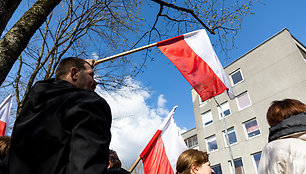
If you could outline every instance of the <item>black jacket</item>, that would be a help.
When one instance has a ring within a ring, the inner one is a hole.
[[[77,88],[69,82],[61,81],[48,80],[37,82],[32,88],[21,112],[15,123],[12,135],[11,145],[8,157],[7,174],[100,174],[105,173],[108,165],[109,145],[111,138],[110,128],[112,119],[110,108],[106,101],[94,92]]]
[[[119,167],[111,167],[113,168],[109,168],[107,171],[107,174],[131,174],[131,173],[124,169]]]

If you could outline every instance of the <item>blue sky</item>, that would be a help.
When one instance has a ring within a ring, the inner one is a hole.
[[[237,37],[236,44],[237,49],[231,50],[230,55],[231,59],[224,63],[224,56],[218,54],[223,66],[227,65],[249,51],[275,34],[285,28],[289,29],[290,33],[302,43],[306,45],[306,25],[305,21],[306,13],[303,11],[306,6],[306,1],[299,0],[295,1],[279,0],[273,0],[269,1],[263,1],[257,2],[254,10],[255,14],[246,17],[243,22],[243,29],[240,30]],[[149,62],[144,72],[144,73],[137,77],[137,80],[141,81],[145,86],[149,88],[153,95],[147,103],[154,106],[157,102],[157,97],[162,94],[167,102],[166,106],[170,111],[173,106],[178,105],[178,107],[174,116],[177,125],[182,128],[185,127],[189,130],[195,127],[195,123],[191,92],[191,87],[188,83],[174,66],[164,55],[161,55],[156,57],[154,62]],[[210,38],[217,37],[213,35],[209,35]]]

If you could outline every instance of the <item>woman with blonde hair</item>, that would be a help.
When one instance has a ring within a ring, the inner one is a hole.
[[[269,142],[263,149],[259,165],[258,172],[260,174],[305,174],[306,172],[306,105],[299,100],[291,99],[285,99],[278,101],[273,101],[267,112],[267,119],[268,123],[271,127],[269,129]]]
[[[214,174],[214,172],[210,167],[209,159],[208,158],[208,154],[205,152],[194,149],[188,149],[181,154],[178,159],[177,162],[176,166],[177,174]]]

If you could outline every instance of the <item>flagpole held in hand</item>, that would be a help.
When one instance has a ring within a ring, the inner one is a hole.
[[[109,61],[117,58],[120,57],[131,54],[135,52],[136,52],[146,49],[156,46],[157,46],[157,43],[152,43],[154,44],[151,44],[141,47],[131,50],[121,53],[111,56],[98,60],[95,63],[95,65],[99,64],[103,62]]]
[[[129,171],[131,174],[133,171],[136,167],[141,159],[141,157],[138,157],[138,158],[133,165]]]

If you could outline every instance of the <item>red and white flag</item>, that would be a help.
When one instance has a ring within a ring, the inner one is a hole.
[[[0,108],[0,136],[6,135],[6,131],[7,125],[9,121],[10,109],[11,109],[12,101],[12,95],[10,95],[1,103]]]
[[[230,99],[234,99],[234,95],[225,73],[223,68],[212,46],[209,38],[205,30],[201,28],[201,30],[194,31],[189,33],[162,41],[158,42],[157,46],[165,56],[169,58],[171,62],[172,62],[200,96],[203,101],[204,101],[222,93],[226,90],[228,95]]]
[[[144,174],[176,174],[176,163],[178,158],[181,153],[187,149],[187,147],[184,141],[179,132],[178,128],[175,123],[173,117],[174,112],[177,106],[175,106],[166,118],[162,124],[148,144],[140,155],[140,156],[143,161]]]

